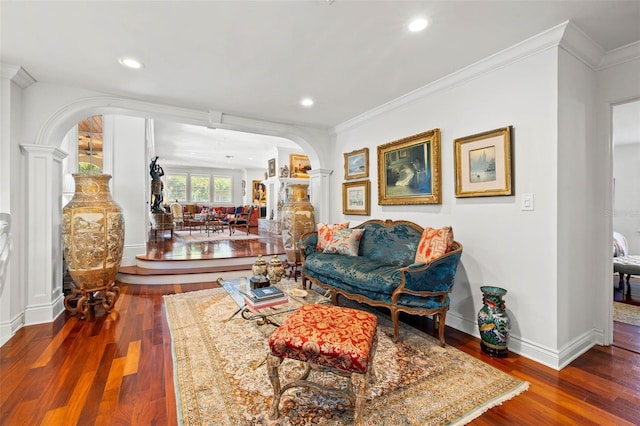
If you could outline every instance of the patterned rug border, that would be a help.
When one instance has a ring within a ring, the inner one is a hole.
[[[171,343],[173,367],[173,373],[178,420],[179,425],[184,425],[185,408],[182,395],[185,391],[179,369],[176,345],[176,333],[180,326],[176,304],[179,299],[194,297],[201,299],[208,296],[218,296],[214,304],[223,302],[225,298],[230,298],[222,288],[209,289],[168,295],[164,295],[165,313],[171,336]],[[515,382],[520,382],[503,391],[499,389],[496,395],[471,409],[460,416],[438,424],[457,425],[463,425],[477,418],[490,409],[501,404],[506,401],[511,399],[525,391],[529,388],[529,383],[521,380],[451,346],[447,346],[447,350],[452,350],[457,356],[470,360],[470,362],[482,364],[486,368],[493,370],[510,378]],[[406,324],[400,323],[401,329],[432,343],[439,347],[435,338]],[[395,400],[400,401],[404,399],[402,390],[396,390],[397,394],[392,398],[387,395],[388,405],[392,404]],[[377,315],[388,320],[388,316],[376,310],[371,310]],[[191,314],[195,314],[196,309],[186,305]],[[358,305],[367,310],[366,305]],[[194,395],[190,395],[192,400],[196,399]],[[350,303],[343,298],[342,301]],[[175,320],[172,322],[172,315]],[[218,382],[217,377],[214,382]],[[189,412],[193,418],[193,413]],[[255,424],[251,422],[245,424]]]
[[[614,321],[620,322],[628,324],[635,326],[640,326],[640,306],[632,305],[624,303],[614,301],[614,310],[613,317]]]

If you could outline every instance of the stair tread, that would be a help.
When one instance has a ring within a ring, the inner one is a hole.
[[[136,275],[175,275],[196,274],[216,272],[242,270],[251,269],[251,263],[247,264],[241,265],[228,265],[204,267],[180,268],[156,269],[143,268],[138,266],[124,266],[119,269],[119,274]]]

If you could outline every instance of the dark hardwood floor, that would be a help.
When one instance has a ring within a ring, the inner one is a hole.
[[[121,295],[111,315],[97,307],[94,315],[84,321],[64,313],[51,324],[24,327],[0,349],[0,425],[177,425],[174,390],[170,333],[166,322],[162,295],[216,287],[217,283],[183,284],[178,282],[172,285],[121,285]],[[640,423],[640,354],[617,347],[594,347],[560,372],[512,353],[506,358],[491,358],[480,351],[479,339],[447,327],[446,334],[447,343],[508,373],[530,382],[530,390],[490,410],[470,424],[477,425],[620,425]],[[408,320],[417,327],[435,335],[432,322],[427,319]],[[621,329],[619,323],[614,323],[615,332],[622,338],[636,338],[638,331]]]

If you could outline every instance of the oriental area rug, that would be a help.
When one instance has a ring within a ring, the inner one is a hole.
[[[228,230],[214,232],[210,232],[208,236],[206,231],[192,230],[191,233],[188,231],[173,231],[176,238],[186,243],[195,243],[219,241],[232,240],[251,240],[260,238],[258,235],[244,232],[237,230],[230,236]]]
[[[640,306],[637,306],[618,302],[614,302],[614,310],[613,317],[614,321],[616,321],[636,326],[640,326]]]
[[[281,418],[276,421],[269,421],[267,413],[273,397],[273,389],[268,378],[265,360],[268,349],[267,338],[275,328],[269,324],[259,326],[256,321],[246,320],[239,315],[232,316],[238,307],[222,288],[163,296],[172,340],[175,388],[179,423],[185,425],[353,425],[353,408],[346,399],[297,388],[291,389],[284,393],[280,404]],[[425,425],[466,424],[489,409],[525,391],[529,384],[490,366],[450,346],[440,347],[438,340],[402,323],[398,344],[392,342],[392,325],[387,316],[377,313],[379,318],[377,351],[374,359],[375,381],[370,387],[370,397],[364,408],[364,422],[368,425]],[[286,359],[279,370],[282,383],[301,370],[298,362]],[[315,379],[329,386],[343,385],[344,378],[325,373],[313,372]]]

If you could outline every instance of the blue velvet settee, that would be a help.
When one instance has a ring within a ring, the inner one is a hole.
[[[306,233],[301,238],[300,244],[302,259],[302,279],[303,285],[314,283],[329,290],[334,304],[338,305],[338,295],[369,305],[384,307],[390,309],[394,330],[394,342],[399,338],[398,320],[400,312],[416,315],[428,316],[432,315],[441,345],[445,345],[444,333],[446,312],[449,308],[449,293],[451,292],[457,267],[464,247],[458,242],[454,240],[450,250],[440,257],[428,263],[414,263],[416,252],[424,229],[409,221],[370,220],[353,228],[365,230],[361,237],[357,256],[329,253],[317,250],[318,232]]]

